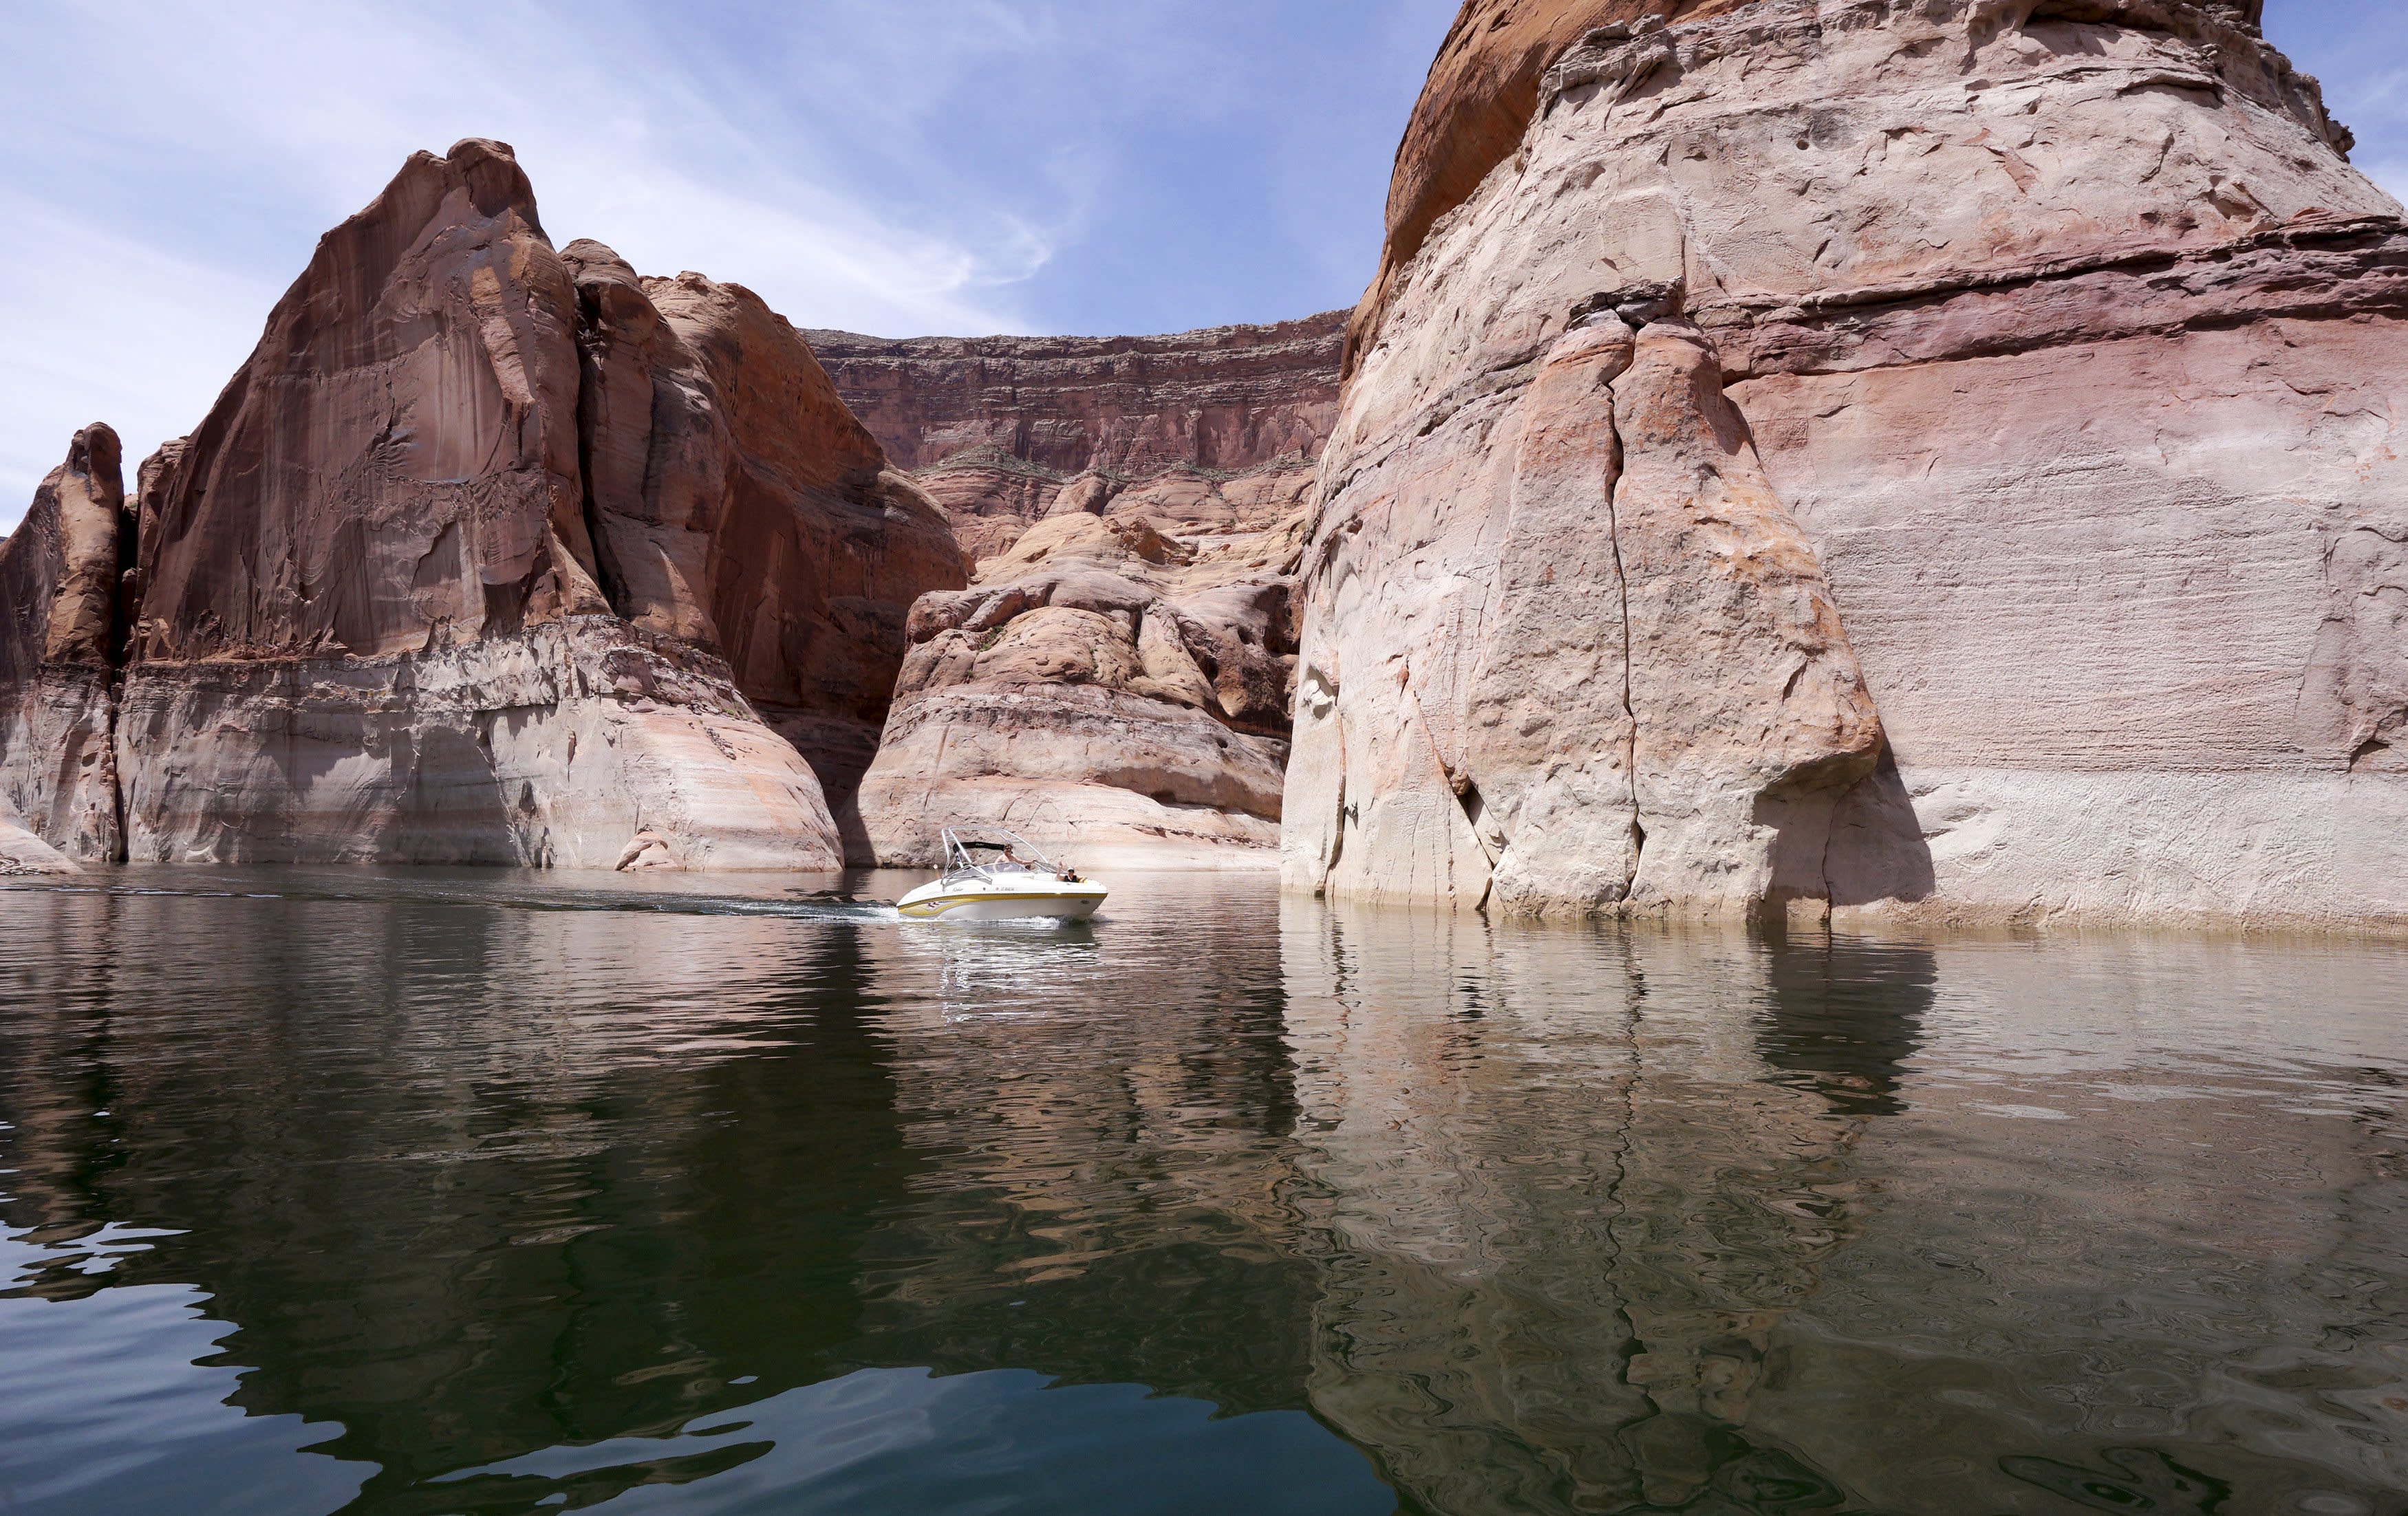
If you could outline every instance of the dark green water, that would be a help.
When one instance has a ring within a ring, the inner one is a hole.
[[[1125,880],[1105,922],[1071,931],[924,924],[758,885],[292,870],[111,875],[105,890],[0,892],[0,1512],[1226,1512],[2300,1513],[2408,1512],[2408,950],[2178,937],[1779,942],[1715,933],[1526,930],[1279,901],[1264,884]]]

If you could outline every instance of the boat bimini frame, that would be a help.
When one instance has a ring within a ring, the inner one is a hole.
[[[983,829],[1006,840],[998,842],[952,827],[940,828],[943,880],[948,886],[973,877],[991,883],[1002,865],[979,863],[977,852],[1001,852],[1004,865],[1019,864],[1020,871],[1050,873],[1058,879],[1070,877],[1072,871],[1055,864],[1036,846],[1018,834],[998,826]]]
[[[896,908],[906,918],[981,921],[1032,919],[1076,921],[1089,918],[1108,895],[1104,887],[1081,879],[1075,870],[1054,862],[1027,839],[1005,828],[989,826],[974,830],[947,827],[940,830],[941,877],[906,894]]]

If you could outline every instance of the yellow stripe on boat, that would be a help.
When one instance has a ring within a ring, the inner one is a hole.
[[[931,901],[897,907],[899,912],[918,916],[935,916],[959,906],[987,903],[1094,899],[1101,903],[1102,894],[1058,894],[1032,892],[1006,892],[975,895],[953,894]]]

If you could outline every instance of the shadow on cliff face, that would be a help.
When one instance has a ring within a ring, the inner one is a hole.
[[[1916,902],[1928,898],[1937,889],[1932,856],[1891,752],[1885,744],[1870,772],[1865,772],[1862,758],[1814,765],[1775,782],[1755,796],[1750,822],[1774,831],[1770,888],[1761,917],[1777,928],[1786,902],[1825,899],[1832,907],[1861,906],[1884,901]]]
[[[1833,907],[1856,906],[1889,900],[1911,903],[1928,899],[1936,892],[1936,874],[1930,849],[1908,795],[1893,752],[1885,747],[1874,770],[1842,798],[1833,815],[1823,865],[1823,875]]]

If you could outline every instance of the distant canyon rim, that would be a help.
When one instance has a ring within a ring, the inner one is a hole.
[[[0,556],[0,873],[62,873],[120,863],[384,863],[798,871],[932,864],[940,826],[1008,824],[1095,866],[1279,870],[1292,891],[1519,917],[1740,917],[1776,923],[2101,922],[2408,930],[2408,225],[2247,3],[2149,0],[1468,0],[1402,132],[1379,268],[1354,311],[1164,336],[886,339],[796,326],[737,283],[641,275],[597,242],[553,242],[510,149],[480,138],[412,157],[375,201],[328,235],[194,433],[133,467],[105,423],[79,432]]]

